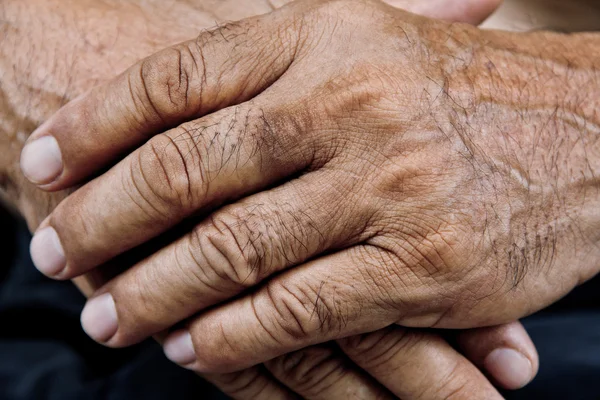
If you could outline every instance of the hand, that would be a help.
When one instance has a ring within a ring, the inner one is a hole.
[[[152,38],[152,32],[146,29],[147,41],[137,31],[137,26],[151,25],[157,28],[164,19],[147,21],[155,12],[140,13],[139,9],[106,2],[80,2],[65,9],[58,3],[46,2],[38,5],[4,2],[6,12],[13,16],[12,25],[18,25],[20,34],[32,40],[36,36],[48,54],[41,52],[27,58],[27,64],[15,69],[3,68],[4,94],[13,100],[12,107],[2,107],[4,121],[13,121],[1,136],[5,141],[4,171],[12,184],[8,197],[16,204],[33,228],[66,195],[67,191],[52,194],[41,192],[24,182],[15,167],[14,149],[19,150],[22,145],[19,139],[29,134],[28,129],[69,99],[87,90],[95,84],[106,80],[129,63],[173,40],[170,35],[160,34]],[[423,396],[433,391],[440,397],[448,392],[499,396],[473,366],[435,335],[393,329],[342,342],[361,344],[347,351],[375,377],[394,373],[391,389],[407,394],[419,393]],[[360,391],[366,399],[375,392],[383,393],[382,387],[330,347],[306,349],[270,362],[266,367],[290,388],[308,398],[336,398],[342,392]],[[486,369],[502,387],[517,388],[533,377],[537,368],[537,354],[525,332],[518,323],[501,327],[460,333],[459,339],[466,354],[476,365]],[[290,395],[291,391],[271,379],[258,368],[251,368],[235,374],[212,375],[208,378],[235,398],[261,398],[270,399]],[[496,357],[485,360],[495,348],[497,355],[500,348],[512,348],[523,354],[527,372],[511,371],[511,365]],[[223,1],[218,11],[241,18],[244,12],[263,12],[262,5],[245,2],[248,9],[238,6],[230,10]],[[425,373],[427,380],[410,379],[400,389],[395,380],[402,376],[409,378],[416,373]],[[10,54],[18,54],[24,50],[3,45],[4,61],[15,60]],[[42,25],[29,23],[32,10],[46,15]],[[82,45],[91,32],[97,33],[98,47]],[[192,12],[188,9],[185,13],[175,12],[168,18],[172,23],[183,14],[189,17]],[[66,21],[84,24],[90,30],[80,32]],[[46,70],[48,57],[53,57],[52,70]],[[114,23],[121,34],[113,41]],[[67,65],[68,59],[79,58],[80,63]],[[56,36],[43,34],[49,30],[62,32]],[[102,13],[108,20],[94,18],[96,13]],[[169,9],[180,11],[183,3]],[[33,107],[31,97],[40,96]],[[482,17],[470,15],[472,22]],[[12,131],[19,125],[25,131]],[[395,357],[382,357],[382,351]],[[437,7],[431,11],[439,12],[443,8]],[[110,50],[97,51],[104,46]],[[453,367],[452,375],[447,369]],[[54,96],[55,91],[63,96]]]
[[[221,110],[156,136],[103,175],[81,188],[59,205],[35,236],[31,250],[39,268],[52,276],[69,279],[161,233],[191,214],[205,213],[224,202],[233,203],[214,212],[189,233],[108,283],[90,301],[83,315],[87,330],[98,340],[115,347],[132,344],[264,281],[258,290],[195,317],[188,325],[197,358],[192,368],[205,372],[231,371],[250,366],[309,345],[383,328],[393,323],[418,327],[462,328],[503,323],[542,308],[597,272],[595,201],[596,151],[592,145],[597,76],[588,57],[598,53],[594,34],[567,36],[549,33],[515,34],[492,32],[420,18],[375,2],[302,2],[267,15],[223,27],[143,61],[116,80],[63,108],[33,138],[54,137],[62,154],[62,174],[43,183],[48,190],[63,187],[148,135],[214,110]],[[560,75],[553,66],[568,56],[568,74]],[[77,147],[66,140],[78,131]],[[560,54],[555,48],[577,49]],[[558,82],[547,90],[548,79]]]
[[[504,326],[460,332],[458,336],[459,347],[471,362],[462,356],[440,337],[432,333],[397,327],[390,327],[377,332],[340,340],[337,345],[320,345],[301,350],[272,360],[259,367],[254,367],[241,372],[206,377],[236,399],[270,400],[295,398],[294,392],[306,399],[383,399],[399,397],[406,400],[421,399],[498,399],[502,398],[475,366],[482,368],[502,387],[515,389],[524,385],[537,371],[537,355],[533,346],[520,324],[515,323]],[[282,383],[289,389],[282,389]]]

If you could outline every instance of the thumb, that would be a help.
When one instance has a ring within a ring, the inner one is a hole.
[[[503,0],[382,0],[387,4],[425,17],[436,18],[452,22],[463,22],[478,25],[490,16],[499,6]],[[294,0],[270,0],[271,7],[278,8]]]
[[[463,22],[478,25],[490,16],[501,4],[502,0],[383,0],[387,3],[392,6],[403,9],[407,11],[427,17],[442,19],[451,22]]]
[[[458,344],[465,356],[482,370],[486,371],[497,384],[506,389],[513,390],[518,389],[528,384],[536,376],[539,365],[539,359],[535,347],[523,326],[518,321],[508,324],[492,327],[461,331],[458,335]]]

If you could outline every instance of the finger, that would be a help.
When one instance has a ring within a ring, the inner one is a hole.
[[[368,209],[350,196],[331,189],[333,171],[321,170],[303,176],[274,189],[257,194],[219,210],[198,225],[188,234],[116,277],[104,287],[88,302],[82,314],[82,323],[85,331],[96,340],[111,346],[125,346],[138,342],[155,333],[166,329],[200,311],[255,286],[265,278],[286,268],[300,263],[326,250],[350,245],[362,240],[365,234],[365,221],[369,221]],[[104,306],[106,302],[112,303],[111,307]]]
[[[376,332],[352,337],[338,341],[339,345],[352,361],[398,397],[404,400],[481,399],[502,399],[502,397],[479,370],[438,335],[417,330],[393,326]]]
[[[284,386],[270,375],[270,373],[262,366],[257,366],[240,371],[227,374],[212,374],[202,375],[200,376],[214,385],[227,395],[234,399],[244,400],[248,399],[263,400],[300,400],[301,398],[288,388]],[[153,337],[163,346],[166,332],[162,332]],[[90,285],[83,286],[92,290],[96,288],[96,281]],[[177,352],[177,348],[169,348],[168,352]],[[88,291],[84,291],[84,295],[88,296],[92,292]],[[98,282],[102,282],[102,277],[98,277]]]
[[[305,399],[314,400],[347,399],[393,399],[394,397],[368,375],[362,371],[335,347],[322,345],[307,348],[279,357],[264,364],[274,377]]]
[[[230,372],[254,365],[311,345],[383,328],[397,321],[403,312],[401,305],[410,298],[418,298],[418,291],[407,286],[391,288],[381,284],[386,280],[390,283],[390,277],[384,277],[385,266],[374,264],[383,261],[362,256],[361,246],[320,258],[299,266],[272,279],[255,292],[208,311],[192,320],[187,327],[193,340],[188,343],[187,359],[172,360],[200,372]],[[391,297],[396,289],[401,300]],[[168,342],[178,338],[167,337]],[[370,265],[371,269],[365,268],[365,264]]]
[[[286,113],[271,112],[255,100],[242,105],[226,109],[153,138],[106,173],[81,188],[59,204],[47,220],[42,223],[32,241],[31,250],[33,261],[40,271],[49,276],[62,279],[72,278],[162,233],[193,213],[201,213],[219,204],[261,189],[307,166],[314,154],[305,135],[292,134],[302,123]]]
[[[431,0],[427,1],[417,0],[383,0],[387,3],[395,7],[400,8],[418,14],[432,18],[436,18],[446,20],[452,22],[463,22],[477,25],[482,22],[492,14],[499,6],[503,0]]]
[[[458,335],[458,343],[464,355],[476,365],[487,372],[497,384],[506,389],[513,390],[521,388],[528,384],[536,375],[539,367],[539,358],[534,345],[522,324],[517,321],[509,324],[493,327],[461,331]]]
[[[138,63],[115,79],[68,104],[32,134],[22,152],[21,164],[24,174],[33,182],[48,190],[56,190],[70,186],[122,154],[126,150],[147,140],[150,136],[187,121],[231,105],[238,104],[255,96],[279,77],[291,63],[297,41],[288,23],[282,23],[283,19],[289,17],[285,12],[279,12],[228,24],[202,33],[195,39],[164,50]]]
[[[226,374],[201,375],[203,378],[210,382],[230,397],[237,400],[245,400],[249,399],[258,400],[299,400],[302,398],[273,378],[263,366],[256,366],[242,371]]]

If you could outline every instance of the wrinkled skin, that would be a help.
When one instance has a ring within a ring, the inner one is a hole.
[[[219,7],[208,1],[146,1],[144,7],[136,2],[113,0],[103,1],[83,0],[67,6],[61,0],[23,2],[5,0],[0,5],[0,32],[1,50],[0,69],[2,82],[0,102],[2,121],[0,128],[0,144],[4,154],[0,161],[2,199],[26,218],[31,229],[35,229],[66,194],[46,194],[26,182],[19,169],[20,149],[31,132],[65,103],[95,86],[112,78],[140,59],[168,46],[193,37],[200,29],[212,27],[218,21],[239,19],[273,10],[268,1],[256,0],[246,2],[243,8],[233,0],[219,2]]]
[[[168,45],[195,35],[199,28],[211,26],[222,19],[237,19],[269,11],[280,2],[267,3],[256,0],[240,6],[235,1],[205,2],[145,2],[143,6],[131,2],[109,1],[79,1],[65,8],[60,1],[33,2],[5,1],[0,4],[1,17],[0,100],[1,108],[0,145],[3,155],[0,167],[3,199],[25,217],[32,230],[70,191],[46,193],[27,183],[18,169],[18,154],[29,133],[59,107],[74,97],[107,80],[140,58]],[[475,367],[434,334],[396,328],[339,342],[346,345],[346,354],[352,358],[354,364],[331,347],[324,346],[309,348],[272,361],[266,367],[279,381],[268,377],[263,368],[251,368],[235,374],[213,375],[207,377],[234,398],[290,398],[295,396],[294,391],[308,398],[346,398],[354,391],[363,398],[386,397],[385,385],[409,398],[430,397],[431,392],[441,399],[451,392],[457,397],[479,392],[490,399],[498,395]],[[521,325],[516,323],[486,330],[465,331],[458,336],[466,356],[476,365],[487,370],[500,386],[516,388],[532,378],[537,368],[537,354]],[[495,349],[514,349],[527,359],[531,370],[521,382],[508,379],[486,357]],[[470,6],[464,20],[475,22],[488,11]],[[102,282],[102,276],[80,282],[85,292]],[[442,9],[437,5],[431,15],[438,16]],[[398,385],[398,379],[403,377],[409,384]],[[418,12],[426,11],[420,2]],[[407,6],[402,2],[393,2],[398,6]],[[449,13],[446,18],[460,18]]]
[[[600,43],[596,34],[565,35],[543,32],[520,34],[481,31],[470,26],[422,18],[374,1],[302,1],[267,15],[224,26],[148,58],[112,82],[67,105],[33,136],[53,136],[60,147],[64,164],[58,175],[38,184],[49,191],[67,187],[157,132],[176,127],[151,139],[99,177],[72,194],[55,209],[34,238],[31,251],[40,269],[59,279],[74,277],[152,238],[190,215],[207,215],[190,232],[109,282],[90,300],[83,316],[84,326],[94,338],[111,346],[130,345],[197,313],[182,330],[167,338],[166,346],[179,349],[193,341],[193,355],[175,360],[199,372],[225,372],[251,366],[306,346],[399,324],[413,327],[464,328],[500,324],[543,308],[598,272],[598,102],[599,94],[597,66]],[[66,140],[77,131],[77,147]],[[60,245],[65,257],[47,244]]]

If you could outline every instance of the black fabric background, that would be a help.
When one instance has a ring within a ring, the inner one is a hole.
[[[79,316],[85,298],[68,282],[54,282],[44,277],[35,270],[28,255],[29,234],[25,225],[0,210],[0,400],[39,400],[100,399],[104,400],[157,399],[226,399],[223,395],[195,375],[167,361],[158,345],[150,340],[132,348],[115,350],[105,348],[91,341],[80,329]],[[505,394],[508,399],[600,399],[600,279],[597,278],[581,287],[550,309],[528,318],[524,322],[540,353],[541,365],[539,375],[531,385],[520,391]]]

